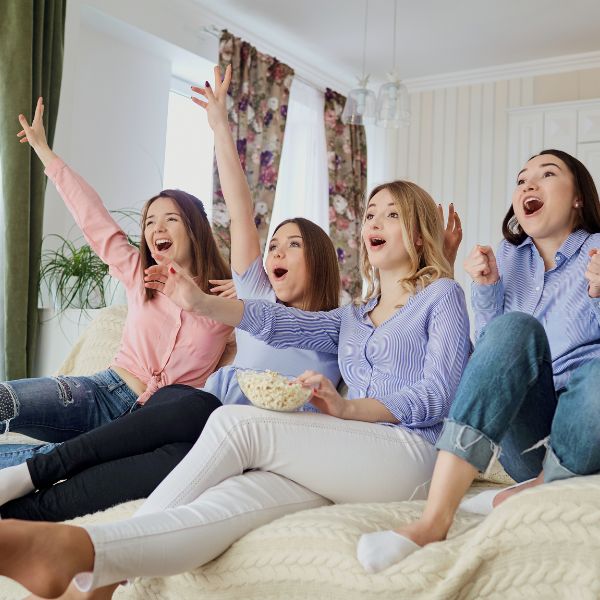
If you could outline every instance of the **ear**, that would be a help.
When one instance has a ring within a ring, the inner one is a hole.
[[[415,246],[419,247],[423,246],[423,241],[422,237],[420,233],[416,233],[414,240],[414,242]]]
[[[574,202],[574,208],[580,208],[584,205],[583,204],[579,199],[578,197],[575,197]]]

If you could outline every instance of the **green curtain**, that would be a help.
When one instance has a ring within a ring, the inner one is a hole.
[[[362,285],[360,270],[360,234],[367,179],[367,153],[366,134],[363,126],[353,125],[343,125],[341,117],[346,98],[342,95],[328,88],[325,93],[324,114],[329,176],[329,210],[330,236],[337,251],[342,283],[342,303],[347,303],[352,299],[360,297]]]
[[[46,182],[41,163],[27,145],[19,144],[16,137],[19,127],[17,115],[22,112],[30,121],[38,97],[43,95],[45,106],[44,120],[49,143],[52,146],[58,108],[63,59],[66,0],[2,0],[0,25],[0,152],[5,228],[2,258],[5,270],[3,285],[5,334],[4,361],[5,379],[25,378],[31,373],[35,352],[38,319],[37,308],[39,268],[43,222],[44,195]]]
[[[229,89],[227,102],[230,126],[254,202],[254,217],[263,251],[266,243],[274,200],[285,127],[290,87],[295,72],[289,66],[266,54],[261,53],[255,47],[223,30],[220,38],[219,63],[223,73],[228,64],[232,64],[232,81]],[[222,253],[228,260],[230,251],[229,217],[223,197],[215,159],[213,175],[213,230]]]

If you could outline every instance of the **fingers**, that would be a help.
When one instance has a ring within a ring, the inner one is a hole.
[[[215,96],[209,82],[207,81],[206,80],[205,95],[206,97],[209,102],[214,101],[215,101]]]
[[[448,213],[447,225],[447,229],[452,229],[454,225],[454,221],[455,211],[453,203],[450,203]]]
[[[458,212],[454,212],[453,216],[454,220],[454,228],[457,232],[461,232],[462,234],[462,224]]]
[[[591,248],[593,249],[590,249],[588,254],[591,258],[592,257],[596,255],[600,254],[600,249],[595,248]]]
[[[208,103],[201,100],[192,96],[191,99],[193,102],[206,109],[208,105]]]
[[[191,86],[192,91],[201,95],[206,96],[206,92],[205,88],[195,86]]]
[[[44,111],[43,98],[39,97],[37,102],[33,120],[32,125],[34,121],[36,124],[41,122],[42,120],[43,115]]]
[[[487,246],[477,245],[476,247],[481,254],[485,254],[486,256],[493,255],[493,250],[491,246]]]
[[[222,94],[227,94],[231,82],[232,76],[232,68],[231,64],[228,64],[226,68],[225,75],[223,82],[221,86],[220,90]]]

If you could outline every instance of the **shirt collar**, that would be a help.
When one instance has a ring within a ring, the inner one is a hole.
[[[359,306],[359,313],[362,319],[364,319],[365,315],[371,311],[377,304],[379,300],[379,297],[374,297],[369,300],[365,303]]]
[[[557,253],[563,255],[566,259],[570,259],[581,247],[590,234],[582,229],[577,229],[569,235],[558,250]],[[527,237],[522,243],[517,246],[518,249],[533,244],[531,237]]]

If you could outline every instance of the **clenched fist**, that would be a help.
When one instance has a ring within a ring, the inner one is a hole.
[[[491,246],[486,246],[476,245],[464,262],[464,268],[474,282],[484,285],[490,285],[496,283],[499,279],[499,273],[494,253]]]

